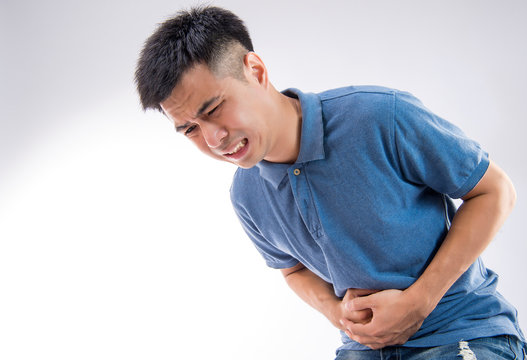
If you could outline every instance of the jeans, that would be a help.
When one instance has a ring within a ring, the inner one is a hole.
[[[513,336],[505,335],[501,336],[482,338],[451,344],[435,347],[423,348],[395,346],[391,346],[378,350],[352,351],[354,350],[338,350],[336,360],[445,360],[472,360],[476,359],[483,360],[514,359],[523,360],[527,360],[527,344]]]

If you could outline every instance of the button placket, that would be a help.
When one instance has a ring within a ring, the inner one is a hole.
[[[304,169],[300,168],[294,168],[290,174],[294,175],[290,177],[293,193],[297,207],[308,230],[315,239],[322,235],[320,229],[321,228],[315,205],[311,196],[311,194]]]

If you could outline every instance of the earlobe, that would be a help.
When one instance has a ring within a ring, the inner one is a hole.
[[[265,65],[261,59],[255,52],[250,52],[245,55],[244,62],[246,74],[248,78],[256,80],[259,84],[267,88],[268,84],[268,80],[267,71]]]

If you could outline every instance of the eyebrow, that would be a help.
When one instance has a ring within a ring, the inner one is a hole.
[[[213,103],[219,99],[219,95],[214,97],[206,101],[201,105],[196,114],[193,118],[197,118],[200,117],[207,108]],[[186,122],[185,124],[178,126],[176,126],[176,132],[180,132],[186,128],[191,124],[190,122]]]

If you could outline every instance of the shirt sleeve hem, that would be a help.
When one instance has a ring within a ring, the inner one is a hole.
[[[286,262],[274,262],[267,260],[266,261],[267,266],[274,269],[284,269],[292,267],[298,264],[299,262],[298,260],[294,259],[291,260]]]
[[[454,192],[448,195],[452,198],[461,198],[473,189],[481,179],[487,170],[490,163],[489,159],[486,153],[485,154],[481,161],[473,172],[463,185],[459,189]]]

